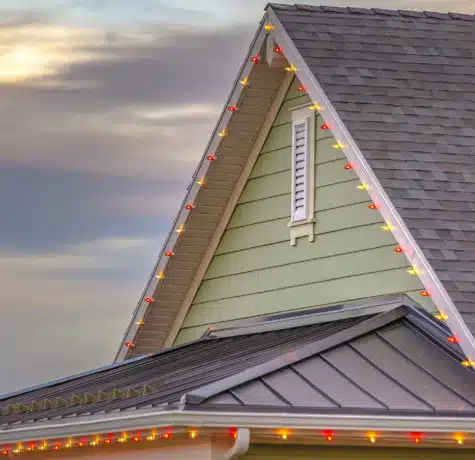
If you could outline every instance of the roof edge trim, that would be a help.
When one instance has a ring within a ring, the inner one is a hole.
[[[283,50],[289,62],[297,68],[296,76],[306,88],[309,95],[316,105],[323,107],[320,112],[326,123],[330,125],[336,140],[342,144],[342,149],[360,180],[367,186],[367,191],[374,202],[378,204],[378,208],[399,245],[403,248],[404,252],[410,263],[418,269],[418,276],[427,291],[431,296],[441,315],[447,315],[447,323],[453,334],[459,339],[459,343],[469,361],[475,363],[475,340],[454,303],[401,217],[363,155],[355,141],[341,119],[321,86],[301,55],[271,6],[266,9],[267,23],[272,25],[271,33],[275,41]]]
[[[164,270],[169,258],[164,255],[166,251],[172,249],[178,240],[179,235],[174,231],[188,218],[189,210],[185,210],[186,203],[195,201],[201,187],[196,182],[196,178],[205,176],[211,163],[205,159],[216,150],[220,140],[218,134],[228,126],[232,113],[227,108],[238,101],[244,88],[239,81],[251,73],[253,66],[250,57],[258,53],[261,49],[268,34],[264,27],[265,16],[263,16],[249,47],[248,52],[237,75],[231,90],[206,147],[194,173],[190,184],[178,210],[177,214],[163,243],[156,263],[134,311],[132,317],[122,338],[114,362],[119,362],[126,358],[128,350],[124,343],[133,342],[139,329],[138,322],[146,313],[149,306],[145,299],[152,296],[159,282],[157,275]]]
[[[0,430],[0,443],[15,443],[31,441],[33,439],[45,439],[91,435],[102,433],[166,427],[197,426],[216,428],[227,428],[231,426],[251,428],[280,428],[285,427],[291,429],[324,429],[331,425],[334,429],[343,430],[420,431],[422,425],[425,431],[438,432],[454,432],[475,433],[475,417],[437,416],[397,416],[353,414],[293,413],[280,413],[259,411],[251,412],[238,412],[183,410],[158,410],[154,409],[128,414],[111,414],[58,423],[57,421],[40,425],[4,430]]]
[[[281,368],[295,363],[368,333],[374,330],[382,327],[405,316],[410,312],[410,308],[405,306],[399,306],[387,312],[381,313],[356,325],[322,339],[316,342],[303,346],[284,355],[261,364],[257,365],[239,373],[204,386],[184,394],[181,399],[181,403],[186,404],[199,404],[209,398],[254,379],[258,378],[273,372]]]

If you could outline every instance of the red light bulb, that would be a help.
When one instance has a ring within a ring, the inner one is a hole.
[[[369,207],[368,208],[373,210],[378,208],[377,207],[375,204],[371,204],[367,206]]]
[[[167,433],[164,433],[160,436],[165,439],[169,439],[171,437],[171,433],[165,432]]]
[[[232,112],[236,112],[237,108],[235,105],[233,105],[228,107],[227,106],[227,110]]]
[[[350,170],[352,169],[352,165],[350,164],[346,164],[344,167],[345,170]]]
[[[165,251],[165,256],[170,257],[174,256],[173,255],[173,252],[171,251],[167,251],[166,253]]]
[[[112,439],[105,439],[104,442],[106,444],[111,444],[112,443]]]
[[[207,160],[209,161],[213,161],[217,158],[213,155],[215,154],[207,156]]]
[[[277,53],[281,53],[282,51],[282,49],[278,46],[277,46],[273,48],[273,51]]]
[[[429,295],[428,291],[421,291],[420,294],[421,296],[428,297],[430,294]]]
[[[2,450],[1,453],[3,455],[7,456],[9,455],[9,451],[5,449],[6,450]]]
[[[402,253],[403,251],[404,250],[400,247],[396,247],[392,250],[394,250],[394,252],[398,253]]]
[[[321,125],[320,129],[323,130],[328,130],[329,128],[330,127],[326,124],[322,124],[324,125]]]
[[[128,348],[133,348],[135,346],[133,342],[127,341],[129,342],[125,342],[124,345]]]
[[[305,92],[306,90],[307,89],[303,86],[299,86],[297,89],[297,91],[301,92]]]
[[[84,442],[82,441],[80,441],[75,444],[79,447],[83,447],[84,446]]]
[[[136,436],[132,437],[132,441],[133,440],[136,442],[140,442],[141,438],[140,436]]]
[[[327,441],[332,441],[333,439],[333,432],[329,430],[325,430],[323,433],[324,436]]]
[[[154,301],[153,297],[148,297],[144,299],[146,303],[150,304],[154,302]]]
[[[189,204],[185,206],[185,209],[190,210],[191,210],[195,207],[193,206],[195,205]]]
[[[454,336],[449,336],[447,340],[452,343],[457,343],[458,341],[458,339]]]
[[[53,450],[58,451],[60,448],[60,446],[56,445],[53,447]]]
[[[251,62],[255,63],[259,62],[260,58],[259,55],[257,55],[251,58]]]

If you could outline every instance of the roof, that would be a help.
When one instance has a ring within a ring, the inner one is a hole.
[[[265,39],[270,35],[281,47],[288,61],[299,65],[297,75],[312,99],[327,107],[321,114],[343,146],[343,150],[360,179],[369,186],[369,193],[410,262],[414,264],[423,285],[457,337],[469,361],[475,361],[475,204],[475,84],[472,80],[475,70],[475,16],[462,14],[318,6],[269,4],[195,174],[145,290],[122,341],[116,360],[152,352],[172,344],[200,283],[198,274],[210,261],[215,248],[212,243],[225,230],[235,196],[239,196],[239,180],[245,173],[259,144],[265,115],[274,111],[279,104],[279,88],[286,78],[280,66],[269,67],[264,59],[252,60],[255,55],[265,56]],[[225,109],[239,105],[237,112]],[[175,233],[176,228],[185,228],[186,232]],[[216,153],[220,161],[209,161]]]
[[[260,327],[260,331],[250,332],[256,325],[211,333],[196,342],[108,368],[67,379],[0,399],[3,414],[0,418],[0,425],[10,425],[19,423],[74,418],[106,413],[159,407],[172,408],[181,403],[191,409],[231,411],[258,407],[265,410],[348,411],[354,410],[389,413],[397,411],[408,413],[475,415],[475,372],[459,365],[463,358],[457,343],[448,342],[449,331],[425,313],[406,302],[407,298],[402,297],[398,300],[375,302],[346,309],[339,306],[324,313],[303,312],[287,318],[273,317]],[[306,324],[295,326],[303,318]]]
[[[471,330],[475,330],[475,16],[458,14],[375,9],[273,5],[272,8],[299,52],[325,92],[429,262],[435,271]]]

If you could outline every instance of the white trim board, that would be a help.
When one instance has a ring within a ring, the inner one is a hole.
[[[130,322],[120,343],[114,362],[118,362],[125,359],[129,350],[124,344],[128,342],[133,342],[140,327],[137,323],[145,316],[149,306],[145,299],[153,295],[159,283],[157,275],[164,271],[169,259],[165,256],[165,252],[173,249],[178,241],[179,235],[174,231],[186,221],[190,211],[184,208],[187,203],[194,203],[201,188],[196,181],[198,177],[205,177],[210,165],[207,157],[215,152],[221,140],[218,134],[226,128],[233,114],[226,107],[238,104],[245,86],[239,82],[251,74],[254,64],[250,58],[259,53],[268,34],[264,27],[263,18],[250,46],[248,53],[235,80],[230,94],[200,161],[173,223],[161,249],[158,259],[133,314]]]
[[[321,107],[320,114],[329,126],[337,141],[343,144],[342,150],[362,183],[368,187],[367,191],[383,217],[391,228],[393,235],[411,264],[417,268],[419,277],[425,288],[430,294],[440,313],[448,316],[446,321],[451,331],[458,339],[461,347],[469,361],[475,361],[475,339],[471,333],[446,290],[407,227],[364,157],[358,146],[341,119],[317,80],[287,33],[271,7],[268,7],[265,17],[265,22],[273,26],[271,33],[276,43],[284,50],[284,54],[289,62],[297,68],[296,76],[305,87],[310,98]]]
[[[50,439],[94,435],[105,433],[177,427],[218,428],[241,427],[253,429],[299,429],[318,430],[327,429],[330,425],[334,430],[389,431],[398,432],[417,431],[445,433],[475,433],[475,416],[462,417],[390,415],[367,415],[359,414],[349,415],[309,413],[238,412],[175,410],[168,411],[151,409],[149,410],[139,410],[118,415],[112,414],[84,417],[74,420],[57,420],[43,423],[0,430],[0,444],[18,443],[41,439]]]

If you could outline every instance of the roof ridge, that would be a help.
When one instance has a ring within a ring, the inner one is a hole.
[[[283,4],[269,3],[267,6],[277,10],[298,11],[335,13],[380,16],[385,16],[411,18],[433,19],[448,20],[454,20],[475,21],[475,14],[469,14],[449,12],[445,13],[441,12],[410,10],[403,10],[401,9],[395,10],[380,8],[345,7],[322,5],[318,6],[301,4]]]
[[[208,399],[232,388],[236,387],[256,378],[258,378],[276,371],[284,367],[304,360],[314,355],[335,347],[388,325],[407,316],[412,311],[411,307],[402,305],[391,310],[374,316],[359,323],[349,327],[331,335],[288,352],[283,355],[253,366],[235,374],[202,386],[193,390],[184,393],[181,399],[181,403],[186,404],[199,404]]]

